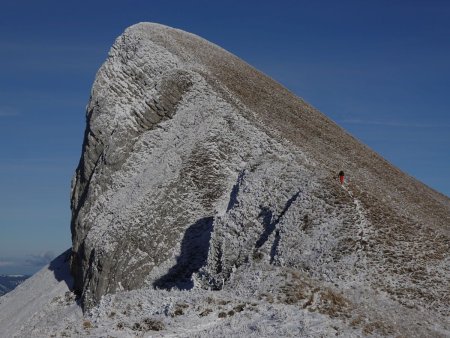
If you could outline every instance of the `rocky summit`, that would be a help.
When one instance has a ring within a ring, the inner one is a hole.
[[[74,281],[73,289],[84,311],[84,317],[67,316],[43,329],[22,332],[29,334],[63,331],[67,334],[99,336],[155,335],[190,336],[301,336],[316,337],[341,335],[346,337],[371,336],[444,337],[450,335],[450,258],[450,199],[402,172],[349,134],[320,112],[276,82],[225,50],[195,35],[158,24],[140,23],[129,28],[117,39],[96,76],[87,108],[86,123],[81,159],[72,183],[72,249],[70,255],[70,268]],[[61,317],[72,298],[67,293],[53,309]],[[338,172],[345,171],[344,185],[339,182]]]
[[[321,289],[338,295],[357,312],[358,307],[372,306],[376,310],[379,298],[390,300],[392,308],[411,312],[423,310],[445,319],[449,314],[449,258],[450,200],[403,173],[343,130],[324,115],[271,79],[230,53],[197,36],[157,24],[141,23],[129,28],[115,42],[106,61],[97,73],[87,110],[87,123],[81,159],[73,182],[72,205],[72,267],[76,292],[81,296],[85,309],[95,305],[106,294],[146,287],[189,289],[197,286],[217,290],[226,289],[236,275],[244,279],[250,267],[261,272],[273,267],[286,276],[279,285],[281,295],[293,274],[312,281],[311,291],[293,284],[287,295],[289,303],[300,303],[306,308],[321,299]],[[384,312],[386,330],[394,330],[403,323],[390,323],[391,313]],[[346,183],[341,186],[336,176],[341,169],[347,173]],[[292,299],[291,292],[305,293],[304,298]]]

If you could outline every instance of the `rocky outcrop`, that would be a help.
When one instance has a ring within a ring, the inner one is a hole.
[[[191,34],[160,25],[143,23],[130,27],[116,41],[95,80],[87,110],[87,124],[81,159],[72,183],[72,273],[75,279],[75,290],[81,296],[85,309],[97,304],[103,295],[144,287],[189,289],[196,286],[219,291],[234,283],[237,275],[245,282],[245,269],[257,270],[269,266],[301,272],[310,278],[352,295],[381,293],[403,309],[420,307],[443,318],[449,314],[448,300],[450,200],[396,169],[319,112],[272,80],[219,47]],[[342,187],[334,175],[342,169],[349,173],[350,180]],[[311,298],[318,291],[311,286]],[[366,300],[370,305],[376,295]]]

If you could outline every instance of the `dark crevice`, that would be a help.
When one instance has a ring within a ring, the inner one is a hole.
[[[261,211],[259,215],[262,219],[262,222],[264,226],[264,231],[256,243],[254,248],[259,249],[264,245],[275,230],[277,225],[281,220],[293,203],[298,197],[301,191],[297,191],[287,202],[278,217],[274,217],[272,211],[267,207],[261,207]],[[280,235],[279,230],[276,230],[275,235],[275,239],[270,252],[271,258],[271,263],[273,263],[276,253],[280,239]]]
[[[239,193],[240,187],[242,183],[245,174],[245,170],[242,170],[239,174],[236,182],[234,185],[230,194],[230,197],[229,202],[227,208],[227,212],[233,208],[238,202],[237,198]]]
[[[222,273],[223,269],[222,263],[223,257],[223,251],[221,246],[219,246],[218,249],[217,261],[216,272],[217,273],[219,274]]]
[[[277,229],[275,233],[275,239],[272,245],[271,251],[270,254],[271,260],[270,258],[270,263],[272,264],[274,263],[274,259],[277,252],[278,247],[280,239],[280,231]]]
[[[86,181],[86,182],[81,183],[84,184],[83,190],[77,201],[77,206],[74,212],[72,213],[76,216],[79,213],[82,207],[84,206],[90,185],[92,179],[96,169],[103,155],[103,151],[102,151],[95,162],[91,172],[90,171],[89,176]],[[83,173],[85,169],[83,167]]]
[[[192,275],[197,272],[206,264],[210,243],[211,233],[213,229],[213,217],[206,217],[199,220],[188,228],[185,233],[181,245],[181,251],[176,263],[173,267],[169,269],[168,273],[157,280],[152,284],[155,288],[171,290],[170,289],[175,287],[181,290],[190,290],[194,285],[192,279]]]
[[[280,214],[277,220],[277,224],[285,214],[287,211],[295,201],[298,197],[300,193],[300,191],[299,191],[293,195],[287,202],[283,210]]]
[[[84,276],[80,276],[74,275],[75,285],[75,292],[80,298],[80,303],[83,309],[87,309],[93,301],[88,299],[87,295],[92,289],[90,286],[92,278],[93,278],[94,262],[96,256],[94,248],[90,253],[88,264],[87,263],[88,268]],[[82,260],[78,261],[80,262],[75,262],[79,269],[81,266]],[[83,241],[82,247],[83,251],[79,252],[85,253],[84,243]],[[80,269],[78,272],[81,274],[84,272]],[[81,280],[81,285],[77,282]],[[72,268],[73,270],[73,263]],[[77,256],[78,259],[78,253]]]
[[[255,247],[258,248],[262,247],[263,245],[268,239],[275,229],[276,223],[277,225],[278,221],[272,222],[273,215],[272,211],[268,208],[266,207],[262,207],[260,213],[257,217],[262,217],[262,222],[264,226],[264,231],[256,243]]]

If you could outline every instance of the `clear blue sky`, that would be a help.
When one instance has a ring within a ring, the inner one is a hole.
[[[450,195],[450,1],[261,1],[162,1],[45,1],[0,1],[0,273],[31,273],[53,256],[70,247],[70,180],[79,160],[84,128],[84,112],[94,77],[114,40],[128,26],[141,21],[157,22],[195,33],[229,50],[269,75],[312,104],[365,143],[403,170],[444,194]]]

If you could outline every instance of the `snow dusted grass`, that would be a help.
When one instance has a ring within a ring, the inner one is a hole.
[[[328,337],[332,336],[353,337],[369,336],[446,337],[449,332],[449,325],[429,313],[400,306],[387,295],[352,285],[342,286],[314,278],[306,271],[272,265],[266,256],[248,262],[233,271],[228,281],[221,290],[214,291],[200,288],[199,275],[194,275],[195,287],[189,290],[144,288],[132,291],[122,291],[103,297],[99,304],[83,315],[79,303],[69,288],[71,281],[68,271],[67,252],[51,264],[51,269],[45,268],[11,293],[0,298],[0,337],[188,337]]]
[[[109,335],[113,332],[109,328],[115,328],[117,337],[126,336],[144,336],[149,335],[157,337],[206,337],[217,336],[221,337],[230,336],[270,337],[311,335],[328,332],[338,332],[342,324],[318,313],[313,313],[302,310],[297,307],[266,301],[262,297],[239,298],[236,294],[224,291],[215,292],[202,290],[180,291],[148,290],[140,290],[117,295],[110,297],[105,297],[98,308],[94,308],[90,314],[94,328],[89,330],[91,335],[95,336],[107,330]],[[157,323],[155,328],[151,329],[146,323]]]

